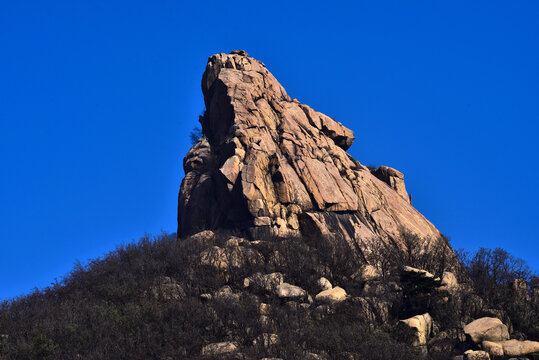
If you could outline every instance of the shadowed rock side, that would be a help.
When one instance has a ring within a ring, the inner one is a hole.
[[[402,173],[385,166],[370,171],[346,152],[355,139],[351,130],[327,116],[289,97],[285,90],[261,62],[248,56],[243,50],[210,56],[202,80],[202,90],[207,111],[200,118],[204,136],[190,149],[184,160],[185,175],[179,194],[178,219],[178,236],[183,237],[208,229],[228,228],[248,232],[254,237],[263,232],[278,236],[303,235],[322,235],[329,237],[339,234],[356,254],[369,262],[370,246],[374,241],[402,249],[405,245],[401,238],[403,230],[433,242],[443,241],[439,231],[411,205],[405,188]]]

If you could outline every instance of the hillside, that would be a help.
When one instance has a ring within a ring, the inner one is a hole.
[[[500,317],[509,327],[512,336],[539,340],[538,297],[524,296],[503,282],[487,286],[492,277],[477,277],[478,258],[467,263],[468,274],[485,287],[480,293],[486,300],[481,299],[467,284],[456,285],[445,276],[446,287],[439,290],[440,282],[411,272],[380,273],[356,264],[343,252],[330,255],[318,242],[299,239],[247,241],[224,233],[216,234],[207,231],[179,241],[174,234],[165,234],[120,247],[104,257],[76,267],[62,282],[20,298],[3,302],[0,308],[0,359],[205,359],[214,358],[259,359],[266,357],[295,359],[415,359],[427,350],[430,359],[449,359],[477,346],[465,336],[462,325],[482,316]],[[397,321],[427,312],[431,315],[432,322],[427,346],[414,346],[414,334],[403,333]],[[230,354],[203,356],[206,345],[229,341],[234,344]],[[415,255],[401,261],[418,266],[432,264],[434,260]],[[521,266],[505,273],[507,282],[526,274],[526,266]],[[334,289],[342,289],[347,293],[344,300],[340,291],[330,291],[328,297],[318,295],[331,284]],[[519,264],[513,260],[505,259],[503,266]],[[496,257],[478,254],[486,260]],[[499,297],[488,297],[491,290]]]
[[[3,302],[0,307],[0,360],[17,359],[302,359],[320,360],[341,359],[535,359],[539,358],[539,280],[526,264],[501,249],[481,249],[473,254],[453,250],[448,239],[411,204],[401,171],[385,166],[368,168],[345,152],[356,139],[351,129],[291,97],[261,62],[240,51],[210,56],[201,81],[206,110],[200,118],[202,133],[183,160],[185,174],[178,196],[178,234],[164,234],[120,247],[100,259],[77,265],[63,280],[29,295]]]

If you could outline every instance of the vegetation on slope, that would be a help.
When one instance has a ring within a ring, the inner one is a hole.
[[[4,301],[0,306],[0,359],[156,359],[201,358],[201,348],[208,343],[235,341],[243,351],[236,358],[257,359],[265,357],[280,357],[286,359],[304,359],[313,354],[324,354],[333,358],[390,359],[415,359],[419,350],[406,344],[394,330],[396,321],[417,311],[429,311],[438,322],[438,332],[459,329],[462,321],[484,313],[486,309],[503,309],[521,335],[538,339],[538,308],[529,297],[518,297],[512,289],[514,280],[526,277],[531,285],[531,273],[524,263],[499,249],[493,251],[482,249],[472,256],[462,257],[468,274],[486,304],[477,307],[477,295],[471,291],[458,299],[442,300],[448,295],[433,288],[421,288],[407,298],[397,289],[403,285],[393,267],[376,286],[383,290],[370,297],[365,295],[365,284],[354,280],[351,273],[361,265],[353,263],[345,248],[326,248],[324,244],[295,239],[267,239],[251,245],[238,246],[238,239],[226,234],[218,234],[210,238],[191,238],[177,241],[175,234],[163,234],[154,238],[146,237],[135,243],[121,246],[101,259],[94,260],[85,265],[77,263],[74,268],[61,282],[23,297]],[[305,299],[301,301],[286,301],[260,289],[245,289],[244,279],[258,272],[264,274],[278,272],[284,274],[285,280],[300,286],[316,295],[316,281],[322,276],[343,287],[355,301],[347,301],[333,307],[319,305]],[[201,254],[217,247],[235,254],[224,273],[201,261]],[[397,260],[414,265],[436,265],[441,261],[410,252],[410,258]],[[441,358],[450,355],[455,344],[432,344],[431,358]],[[269,332],[277,335],[280,341],[270,344],[259,341]],[[261,312],[261,303],[266,304],[267,312]],[[365,309],[366,304],[373,304],[372,309]],[[200,294],[213,294],[210,298]]]

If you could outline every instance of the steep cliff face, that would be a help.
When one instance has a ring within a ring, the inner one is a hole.
[[[354,252],[368,261],[374,243],[404,249],[403,232],[413,233],[427,243],[438,242],[450,249],[440,237],[439,231],[412,206],[405,188],[402,173],[385,166],[370,170],[345,152],[355,139],[352,131],[333,119],[289,97],[285,90],[261,62],[248,56],[244,51],[235,51],[229,54],[217,54],[210,57],[201,82],[207,112],[200,118],[204,136],[193,146],[184,159],[185,176],[180,189],[178,211],[178,236],[183,237],[202,230],[225,228],[248,232],[254,237],[263,232],[277,236],[306,235],[338,236],[346,241]]]

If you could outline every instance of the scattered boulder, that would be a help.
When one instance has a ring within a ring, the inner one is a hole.
[[[321,291],[329,290],[333,287],[329,280],[324,277],[321,277],[317,282],[317,284]]]
[[[200,255],[200,260],[199,264],[203,266],[208,266],[214,268],[218,272],[223,272],[228,270],[229,265],[225,250],[217,246],[213,246],[212,248],[204,250]]]
[[[534,353],[539,351],[539,342],[526,340],[525,341],[513,340],[508,340],[501,342],[505,356],[521,356]]]
[[[225,246],[226,247],[238,247],[241,245],[249,245],[249,243],[245,239],[234,236],[232,236],[226,241]]]
[[[197,245],[203,246],[209,244],[215,238],[215,234],[213,231],[209,230],[204,230],[190,236],[190,237],[185,240],[190,241],[197,243],[199,244]]]
[[[345,290],[340,287],[335,287],[321,292],[315,296],[316,301],[320,302],[331,303],[335,303],[343,301],[347,298],[347,294]]]
[[[274,273],[266,274],[256,273],[244,279],[243,285],[247,288],[251,288],[257,291],[263,291],[269,293],[275,292],[277,287],[284,282],[284,277],[282,273],[276,272]]]
[[[225,285],[213,294],[213,299],[221,300],[222,301],[226,301],[239,302],[240,298],[240,294],[234,293],[231,287],[227,285]]]
[[[168,301],[173,300],[180,300],[186,296],[185,292],[181,285],[177,283],[177,281],[167,276],[160,276],[154,281],[154,285],[150,289],[150,293],[156,298],[160,298]]]
[[[490,360],[490,357],[488,353],[484,351],[479,351],[469,350],[465,352],[465,356],[466,360]]]
[[[201,351],[201,356],[216,356],[220,355],[233,353],[238,351],[238,346],[235,342],[222,342],[209,344],[204,346]]]
[[[218,246],[213,246],[201,252],[199,260],[199,265],[212,268],[218,275],[223,276],[225,280],[228,280],[230,270],[239,269],[247,265],[258,264],[262,264],[264,261],[264,257],[257,251],[251,248],[242,246],[234,247],[228,247],[222,248]]]
[[[399,321],[399,326],[404,332],[410,340],[412,346],[422,346],[426,345],[429,338],[431,334],[432,328],[432,319],[429,313],[426,313],[421,315],[417,315],[408,319],[402,320]]]
[[[307,296],[307,292],[305,290],[298,286],[292,285],[288,283],[283,283],[279,285],[278,285],[276,289],[276,294],[279,298],[290,299],[297,299],[304,298]]]
[[[361,282],[365,282],[370,281],[379,280],[383,277],[382,276],[381,272],[376,267],[367,264],[354,273],[351,277],[355,280]]]
[[[484,318],[477,319],[468,324],[463,327],[465,334],[469,336],[474,343],[478,344],[484,341],[491,341],[495,342],[499,341],[508,340],[509,336],[508,329],[506,325],[502,323],[502,321],[497,318],[487,317],[482,317]]]
[[[502,343],[489,341],[483,341],[481,344],[481,348],[492,356],[504,356],[504,352]]]

